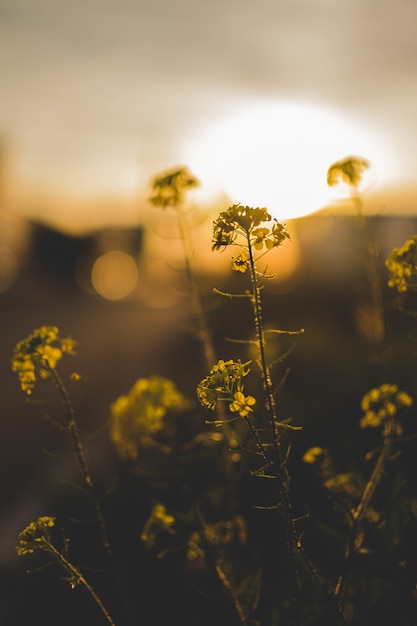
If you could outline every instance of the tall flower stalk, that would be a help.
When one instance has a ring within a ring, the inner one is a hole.
[[[273,219],[265,208],[253,208],[237,204],[222,213],[214,223],[213,242],[212,250],[220,250],[230,246],[238,246],[238,252],[232,259],[232,269],[239,273],[249,273],[252,288],[243,294],[230,294],[215,289],[217,293],[230,298],[237,297],[249,298],[252,308],[256,340],[249,342],[256,345],[264,397],[265,415],[260,407],[255,416],[255,404],[262,406],[253,396],[245,394],[243,379],[249,372],[249,362],[243,364],[239,361],[219,361],[211,370],[209,375],[198,384],[197,394],[202,405],[214,410],[219,403],[227,405],[231,420],[243,418],[262,460],[262,466],[256,471],[256,475],[277,479],[279,486],[279,503],[274,510],[282,515],[284,519],[292,591],[293,623],[300,624],[299,582],[297,572],[296,556],[299,546],[293,510],[287,461],[288,449],[285,449],[283,434],[292,426],[279,422],[275,397],[275,391],[271,376],[271,366],[266,355],[266,334],[263,321],[260,277],[266,275],[259,272],[258,265],[261,258],[269,251],[281,245],[289,236],[284,225]],[[304,331],[290,331],[290,334],[299,334]],[[277,330],[272,332],[284,333],[288,331]],[[270,584],[265,580],[265,589]],[[266,570],[263,577],[268,578]]]
[[[65,573],[65,578],[73,589],[79,586],[84,587],[96,604],[110,626],[115,626],[113,619],[94,589],[80,570],[68,558],[64,551],[57,548],[52,541],[51,530],[55,525],[55,518],[47,516],[43,516],[32,522],[19,534],[18,543],[16,550],[19,556],[34,555],[40,553],[45,553],[53,558],[54,561],[62,568]]]
[[[373,316],[373,338],[378,345],[383,343],[386,333],[381,280],[378,265],[378,250],[369,225],[369,221],[364,212],[363,200],[359,187],[364,173],[371,165],[366,159],[355,156],[350,156],[332,164],[328,169],[327,182],[329,186],[334,186],[342,182],[347,184],[350,196],[360,228],[365,248],[365,268],[370,297],[371,309]]]
[[[152,194],[149,200],[153,205],[163,209],[173,209],[175,213],[184,256],[185,273],[188,281],[193,312],[197,321],[199,342],[201,342],[205,365],[208,369],[216,360],[216,354],[210,329],[202,300],[201,292],[193,265],[195,254],[191,228],[185,203],[186,192],[199,186],[199,180],[183,167],[165,173],[154,178],[152,185]]]
[[[76,342],[72,339],[60,337],[58,328],[46,326],[34,330],[32,334],[17,344],[12,359],[12,369],[17,372],[22,389],[27,395],[31,395],[37,381],[37,373],[42,378],[49,378],[55,386],[61,398],[65,412],[66,420],[65,428],[69,434],[85,488],[91,502],[94,508],[103,546],[108,556],[112,557],[112,552],[102,508],[97,494],[80,435],[72,403],[65,386],[57,370],[57,364],[64,354],[74,355]],[[78,377],[75,373],[74,378]]]
[[[396,439],[403,434],[403,430],[400,418],[405,409],[412,405],[413,401],[410,395],[393,384],[384,384],[377,388],[371,390],[362,398],[362,407],[364,414],[360,422],[361,428],[380,428],[382,432],[382,444],[374,468],[357,505],[351,512],[349,537],[346,544],[344,557],[345,571],[340,575],[335,588],[335,596],[342,607],[347,589],[346,578],[346,570],[354,553],[361,547],[362,527],[363,520],[368,512],[372,500],[385,473],[387,464],[391,458]]]

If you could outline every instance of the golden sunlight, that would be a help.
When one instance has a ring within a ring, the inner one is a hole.
[[[226,193],[233,202],[256,206],[265,206],[279,219],[297,218],[325,207],[335,199],[336,190],[328,188],[326,180],[327,169],[333,162],[350,154],[362,156],[372,162],[371,185],[381,182],[385,183],[395,175],[394,164],[389,163],[390,154],[381,137],[373,136],[370,130],[362,128],[343,116],[318,105],[286,101],[276,102],[265,102],[250,106],[210,127],[200,136],[186,145],[184,151],[185,161],[191,165],[205,187]]]

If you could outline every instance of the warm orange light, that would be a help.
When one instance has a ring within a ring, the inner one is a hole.
[[[284,220],[299,217],[320,209],[329,204],[334,198],[335,190],[327,187],[327,169],[334,162],[351,154],[362,156],[371,162],[372,181],[387,183],[387,177],[395,174],[392,163],[388,163],[390,154],[380,138],[341,115],[322,106],[305,103],[280,101],[251,104],[215,124],[194,140],[190,140],[184,149],[186,162],[191,166],[205,186],[225,192],[233,202],[253,206],[265,206],[277,219]]]

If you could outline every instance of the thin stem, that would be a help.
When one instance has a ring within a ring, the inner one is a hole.
[[[48,366],[47,368],[58,391],[61,396],[64,406],[67,418],[67,426],[71,439],[82,477],[95,511],[102,538],[103,545],[109,557],[112,557],[112,552],[105,521],[101,506],[96,494],[95,488],[82,443],[79,433],[74,411],[73,407],[65,386],[56,369]]]
[[[217,362],[217,356],[213,340],[202,299],[200,287],[196,278],[192,263],[193,251],[193,247],[190,235],[190,229],[186,214],[180,203],[173,205],[176,212],[178,226],[183,247],[185,267],[186,274],[190,289],[192,307],[197,321],[198,329],[198,337],[202,347],[203,357],[205,365],[205,369],[210,370],[213,365]],[[224,429],[228,438],[231,438],[231,432],[226,420],[226,412],[222,404],[218,403],[216,410],[219,421],[223,423]]]
[[[195,315],[197,320],[199,332],[199,336],[202,346],[206,369],[210,369],[216,361],[216,353],[214,347],[201,296],[201,292],[194,273],[192,265],[193,247],[189,233],[190,231],[185,212],[179,203],[174,206],[176,212],[178,225],[184,253],[185,268],[187,277],[190,287],[192,303]]]
[[[112,618],[95,591],[76,566],[73,565],[60,551],[56,549],[54,545],[45,538],[43,538],[42,541],[45,547],[45,550],[51,553],[62,566],[70,573],[73,578],[73,585],[82,584],[98,606],[108,622],[112,626],[116,626]]]
[[[198,523],[198,533],[204,548],[204,552],[206,563],[214,578],[220,585],[223,592],[229,600],[232,605],[238,620],[241,626],[246,626],[247,620],[244,610],[230,582],[222,568],[218,563],[212,550],[205,531],[205,524],[200,513],[198,506],[195,506],[195,513]]]
[[[260,365],[263,387],[265,392],[270,423],[270,430],[272,437],[272,444],[276,453],[277,465],[276,472],[280,482],[281,497],[286,519],[286,530],[289,553],[289,562],[293,585],[295,616],[295,622],[296,626],[300,623],[299,608],[299,592],[294,551],[297,543],[289,484],[290,480],[281,446],[281,442],[278,427],[277,411],[270,372],[266,357],[266,344],[263,325],[262,314],[261,289],[258,283],[258,277],[249,233],[246,234],[247,239],[252,287],[252,296],[251,301],[253,309],[255,328],[260,356]]]
[[[371,233],[368,220],[363,212],[363,205],[361,196],[355,188],[351,193],[351,197],[355,207],[356,213],[362,232],[364,241],[366,245],[366,271],[371,300],[371,304],[375,319],[376,334],[375,339],[379,342],[383,342],[385,335],[385,325],[383,301],[381,284],[377,261],[378,255],[375,243]]]
[[[377,461],[372,474],[366,486],[359,503],[352,513],[352,522],[344,557],[346,565],[354,552],[356,539],[360,530],[361,523],[379,484],[383,475],[386,462],[390,455],[392,450],[392,423],[390,419],[385,424],[383,436],[383,444]],[[341,602],[345,591],[345,582],[346,572],[339,577],[334,593],[335,597],[339,599],[339,603]]]

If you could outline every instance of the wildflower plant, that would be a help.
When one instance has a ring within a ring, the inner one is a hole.
[[[413,406],[413,398],[400,384],[387,382],[371,388],[363,395],[356,425],[358,436],[374,445],[360,461],[343,462],[325,445],[312,445],[301,455],[302,465],[319,484],[317,502],[304,503],[292,467],[299,427],[281,416],[279,408],[280,393],[286,374],[281,377],[278,366],[287,356],[274,350],[272,338],[278,335],[298,336],[304,332],[264,326],[264,289],[275,274],[269,270],[264,257],[290,240],[287,228],[265,208],[233,204],[213,221],[212,252],[230,252],[230,264],[236,284],[244,286],[236,292],[212,290],[227,301],[234,299],[251,313],[249,335],[226,340],[250,349],[240,358],[217,357],[193,263],[194,251],[185,204],[186,195],[200,183],[186,168],[177,168],[154,178],[150,202],[158,208],[175,211],[184,248],[184,256],[206,375],[190,383],[198,402],[193,402],[172,380],[158,375],[140,378],[110,405],[107,433],[122,469],[121,478],[128,476],[128,491],[146,499],[146,507],[129,507],[129,519],[121,512],[120,528],[134,528],[133,536],[122,538],[124,553],[115,558],[69,394],[60,373],[62,358],[75,354],[76,342],[70,337],[62,337],[56,326],[41,326],[16,345],[11,364],[25,395],[31,396],[40,379],[55,385],[64,407],[64,431],[69,434],[80,469],[82,490],[89,496],[107,558],[105,572],[114,582],[121,571],[133,573],[133,581],[121,577],[131,595],[137,596],[138,617],[132,614],[124,590],[118,590],[118,602],[123,598],[122,625],[140,623],[142,582],[135,578],[145,546],[157,560],[158,598],[164,599],[158,568],[167,556],[169,575],[178,564],[181,577],[214,607],[215,622],[232,626],[344,626],[374,623],[374,605],[386,606],[384,595],[390,585],[396,587],[388,599],[416,596],[417,570],[407,552],[406,538],[417,528],[417,498],[410,495],[400,462],[406,435],[405,418]],[[87,575],[69,552],[70,543],[62,528],[59,541],[55,517],[43,516],[30,523],[18,536],[17,555],[26,558],[43,556],[56,565],[72,588],[85,588],[111,626],[116,624]],[[382,295],[377,274],[376,256],[364,216],[359,186],[369,161],[356,156],[335,162],[328,170],[328,185],[347,183],[365,234],[367,278],[380,344],[384,338]],[[385,261],[390,276],[388,285],[402,292],[410,290],[417,272],[416,236]],[[70,380],[79,380],[81,375],[73,373]]]
[[[392,288],[396,288],[398,292],[402,293],[416,288],[417,266],[417,235],[408,240],[399,248],[394,248],[391,253],[390,257],[385,260],[385,265],[389,273],[388,286]]]
[[[52,537],[52,530],[55,526],[56,518],[49,516],[42,516],[35,521],[30,523],[19,535],[16,549],[18,556],[32,556],[44,553],[49,557],[58,565],[65,575],[64,578],[70,585],[73,590],[79,586],[85,588],[100,610],[108,624],[115,626],[113,619],[92,586],[87,580],[79,568],[71,562],[66,554],[66,546],[63,551],[56,547]]]
[[[164,419],[168,413],[176,413],[183,412],[190,408],[190,402],[177,388],[171,380],[158,376],[138,379],[127,394],[121,396],[111,405],[110,430],[110,437],[121,457],[133,461],[137,460],[141,449],[150,448],[160,445],[157,441],[157,436],[164,428]]]
[[[152,191],[149,201],[154,206],[166,210],[170,209],[174,211],[176,218],[184,255],[185,271],[188,284],[192,308],[197,324],[196,334],[202,346],[203,357],[208,367],[215,359],[215,350],[211,333],[195,268],[196,255],[192,232],[192,223],[190,219],[190,212],[186,205],[187,191],[200,187],[200,181],[185,167],[178,167],[163,173],[155,177],[152,182]]]
[[[240,360],[236,361],[231,360],[225,361],[219,359],[218,363],[211,368],[209,375],[200,382],[197,387],[197,396],[201,405],[213,410],[219,401],[223,401],[228,404],[228,408],[231,413],[236,413],[242,417],[247,417],[252,410],[252,406],[256,403],[256,399],[252,395],[244,396],[244,388],[243,379],[249,372],[248,366],[250,362],[242,364]]]
[[[375,558],[373,552],[376,548],[376,537],[380,534],[379,543],[387,530],[389,519],[380,502],[376,502],[377,491],[388,472],[388,464],[398,457],[398,452],[393,452],[396,445],[400,451],[403,432],[403,420],[408,410],[413,404],[413,399],[408,393],[399,389],[398,385],[385,383],[379,387],[369,390],[363,397],[361,402],[362,416],[358,422],[361,429],[379,429],[382,442],[380,446],[367,454],[366,459],[373,462],[373,468],[367,479],[356,471],[338,471],[337,466],[328,449],[317,446],[308,449],[303,456],[303,462],[316,467],[323,485],[332,499],[335,511],[340,512],[343,526],[347,525],[344,537],[340,536],[340,543],[344,545],[343,559],[340,566],[341,570],[334,584],[334,596],[346,623],[354,623],[356,609],[354,602],[360,603],[361,594],[369,594],[369,585],[374,585],[373,594],[381,593],[383,587],[380,582],[364,581],[361,590],[355,568],[358,558]],[[403,509],[403,505],[400,500],[396,505],[404,517],[401,523],[406,524],[409,516]],[[397,533],[398,529],[394,526],[393,533]],[[393,497],[398,500],[398,493]],[[394,480],[394,488],[398,488]],[[407,563],[403,560],[402,567]]]
[[[285,610],[276,606],[277,596],[273,603],[273,610],[286,615],[285,619],[293,619],[295,624],[299,623],[300,616],[299,595],[301,590],[296,561],[304,559],[294,517],[290,487],[290,478],[287,465],[289,445],[284,439],[289,429],[296,428],[279,420],[276,403],[276,389],[272,381],[271,371],[275,361],[271,362],[267,359],[267,333],[264,328],[262,309],[262,279],[270,279],[272,274],[260,270],[260,261],[267,253],[283,244],[289,237],[286,227],[271,215],[266,208],[252,207],[235,204],[220,214],[213,224],[213,234],[212,251],[222,251],[233,246],[237,250],[231,259],[232,271],[249,276],[250,288],[243,293],[233,294],[214,289],[216,293],[228,298],[245,298],[251,303],[255,333],[255,340],[236,340],[242,343],[246,341],[256,348],[256,361],[261,377],[262,399],[246,393],[243,381],[250,372],[250,361],[219,360],[211,369],[209,374],[197,385],[197,396],[203,407],[213,411],[219,402],[227,405],[229,416],[226,423],[240,418],[246,423],[256,462],[253,476],[266,477],[276,482],[276,501],[272,509],[282,522],[286,539],[290,584],[290,607]],[[292,331],[272,330],[267,332],[299,334],[304,330]],[[268,574],[264,570],[265,584],[261,596],[266,592]],[[215,420],[216,426],[222,426],[222,421]]]
[[[31,395],[37,381],[36,374],[38,371],[41,378],[46,378],[51,376],[52,371],[55,371],[58,363],[62,358],[64,354],[74,355],[76,343],[71,337],[62,338],[60,337],[58,328],[54,326],[44,326],[34,330],[32,334],[18,343],[14,351],[12,362],[12,370],[17,372],[22,390],[28,395]]]
[[[61,338],[58,327],[52,326],[43,326],[35,329],[27,338],[22,340],[16,345],[11,362],[12,370],[18,374],[21,388],[27,395],[31,395],[37,381],[36,375],[38,371],[41,378],[51,380],[59,393],[65,411],[66,423],[64,428],[69,434],[78,463],[84,487],[94,508],[102,539],[103,545],[108,555],[111,556],[111,549],[101,505],[98,498],[80,434],[72,403],[66,388],[57,368],[64,354],[74,355],[76,343],[71,337]],[[78,380],[79,374],[73,374],[71,379]]]
[[[368,331],[370,337],[379,347],[382,343],[386,334],[381,281],[378,263],[379,259],[379,252],[373,237],[368,219],[365,215],[363,197],[360,188],[364,173],[370,168],[371,164],[368,160],[358,156],[349,156],[330,165],[327,172],[327,184],[331,187],[343,183],[347,185],[349,195],[355,211],[363,243],[365,272],[366,270],[367,290],[369,294],[369,306],[372,322]]]

